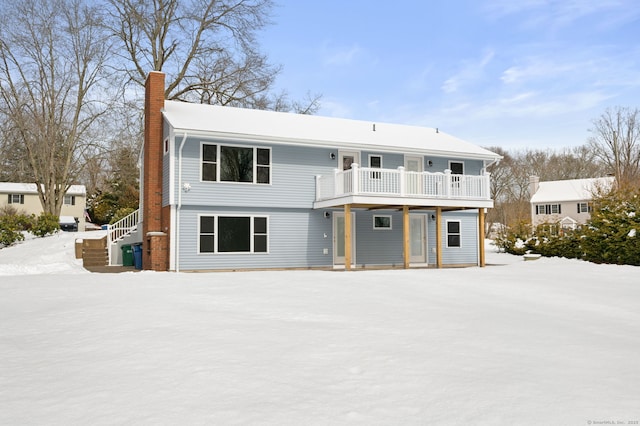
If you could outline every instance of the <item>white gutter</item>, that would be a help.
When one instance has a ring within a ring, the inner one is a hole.
[[[176,222],[175,239],[176,267],[176,272],[180,272],[179,265],[179,240],[180,213],[182,204],[182,191],[183,193],[182,184],[182,151],[187,138],[187,134],[185,131],[179,148],[178,155],[178,200],[176,214]]]

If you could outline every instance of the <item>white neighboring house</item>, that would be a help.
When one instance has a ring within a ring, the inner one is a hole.
[[[20,183],[0,182],[0,209],[10,206],[15,207],[20,213],[40,215],[43,211],[38,194],[36,184],[30,183]],[[60,215],[61,219],[66,218],[66,219],[73,218],[78,224],[77,230],[85,230],[86,188],[84,185],[72,185],[65,195]]]
[[[540,182],[538,176],[531,176],[529,188],[531,196],[530,204],[531,208],[532,225],[535,227],[540,224],[547,223],[558,223],[565,229],[574,229],[579,225],[585,224],[591,215],[593,194],[600,190],[609,190],[614,182],[614,177],[591,178]]]

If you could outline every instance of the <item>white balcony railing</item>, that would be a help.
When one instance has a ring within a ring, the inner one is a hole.
[[[316,176],[316,201],[326,200],[343,196],[357,195],[374,196],[385,196],[419,198],[486,200],[490,200],[490,173],[479,175],[463,175],[453,174],[447,169],[444,173],[414,172],[406,171],[403,166],[396,169],[385,169],[360,167],[356,164],[352,164],[352,168],[344,171],[335,169],[333,175]]]

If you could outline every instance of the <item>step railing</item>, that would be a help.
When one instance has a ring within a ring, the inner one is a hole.
[[[114,244],[134,232],[138,227],[140,216],[139,214],[140,210],[138,209],[115,223],[107,225],[107,244],[109,259],[111,263],[112,248]]]

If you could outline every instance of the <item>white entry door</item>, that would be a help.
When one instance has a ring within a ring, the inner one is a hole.
[[[425,221],[425,215],[409,215],[410,223],[410,228],[409,232],[410,236],[410,263],[427,263],[426,253],[427,255],[427,243]]]
[[[405,156],[405,172],[416,172],[414,173],[407,173],[406,178],[406,186],[405,190],[407,194],[422,194],[422,178],[421,174],[423,171],[423,157],[415,156]]]
[[[333,214],[333,241],[334,265],[345,265],[345,216],[344,212],[337,212]],[[351,261],[352,265],[355,265],[355,243],[356,239],[355,228],[355,213],[351,213]]]

